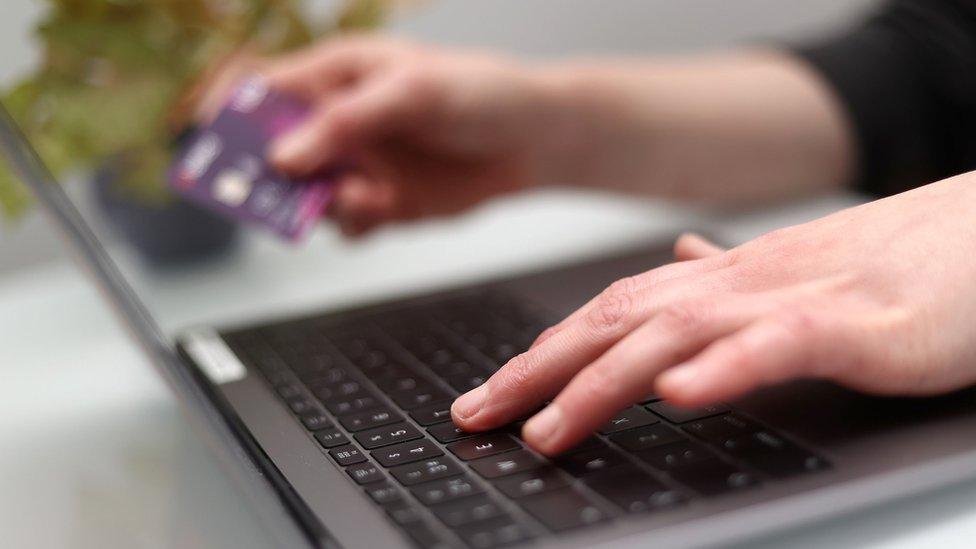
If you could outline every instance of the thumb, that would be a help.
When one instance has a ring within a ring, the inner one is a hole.
[[[431,87],[414,75],[391,75],[369,83],[321,105],[304,124],[282,137],[271,146],[270,159],[278,168],[293,175],[307,175],[341,161],[341,156],[364,144],[374,143],[387,136],[411,127],[429,117],[433,103]]]
[[[674,246],[674,253],[676,261],[686,261],[697,260],[723,253],[727,250],[694,233],[683,233],[677,240]]]

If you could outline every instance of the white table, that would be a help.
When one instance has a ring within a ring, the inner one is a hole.
[[[100,295],[71,263],[62,262],[31,268],[0,281],[0,546],[25,547],[270,547],[254,514],[240,503],[234,486],[215,465],[202,443],[185,423],[175,401],[107,309]],[[308,307],[305,289],[316,283],[318,303],[335,303],[431,285],[598,249],[612,243],[666,233],[678,225],[700,225],[704,219],[663,207],[625,200],[547,193],[492,206],[460,220],[395,231],[353,246],[324,231],[308,245],[315,253],[285,250],[265,238],[252,239],[237,261],[249,265],[246,275],[228,278],[240,269],[222,268],[192,275],[193,296],[183,293],[191,279],[153,279],[160,293],[152,300],[168,307],[166,325],[201,320],[200,314],[182,315],[180,299],[209,300],[207,309],[214,318],[264,312],[264,308],[232,300],[257,287],[278,310]],[[764,540],[759,546],[842,547],[968,547],[976,533],[976,483],[970,483]],[[808,219],[850,203],[851,198],[837,197],[719,223],[731,240],[739,242],[771,228]],[[275,284],[276,274],[286,269],[303,273],[289,285]]]

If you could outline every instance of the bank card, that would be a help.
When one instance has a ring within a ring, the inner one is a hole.
[[[170,185],[181,195],[193,202],[235,220],[262,225],[284,238],[293,241],[302,239],[320,218],[333,193],[334,183],[324,176],[302,181],[292,180],[271,166],[265,159],[267,150],[273,140],[300,124],[309,114],[308,106],[296,99],[270,89],[262,79],[253,76],[237,88],[226,105],[212,123],[195,130],[178,153],[169,174]]]

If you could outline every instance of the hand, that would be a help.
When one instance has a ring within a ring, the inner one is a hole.
[[[381,38],[351,37],[331,41],[268,65],[263,72],[273,87],[304,98],[315,106],[309,121],[274,144],[269,157],[279,168],[296,177],[336,167],[353,166],[342,176],[333,213],[346,233],[359,234],[385,222],[461,211],[487,198],[551,180],[561,134],[557,102],[540,79],[510,60],[479,54],[451,53]]]
[[[778,231],[725,252],[698,239],[681,239],[676,248],[686,260],[618,281],[586,305],[541,335],[527,352],[513,359],[480,387],[460,397],[451,408],[455,423],[469,431],[494,428],[535,410],[549,399],[555,399],[527,422],[522,433],[528,444],[549,456],[570,448],[621,410],[652,390],[678,406],[693,407],[739,397],[757,388],[796,378],[824,378],[864,392],[892,395],[927,395],[961,388],[976,382],[976,193],[976,172]]]

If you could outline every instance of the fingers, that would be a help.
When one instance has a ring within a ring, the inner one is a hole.
[[[655,379],[661,371],[694,355],[711,342],[740,328],[755,319],[759,309],[753,304],[743,299],[731,299],[720,302],[702,300],[668,306],[577,374],[559,394],[550,405],[527,422],[523,431],[524,438],[532,447],[547,455],[555,455],[574,446],[613,417],[619,410],[633,403],[649,392]]]
[[[225,105],[235,86],[238,86],[244,77],[253,73],[266,62],[259,58],[252,56],[245,51],[228,58],[224,63],[213,70],[203,79],[205,83],[194,97],[195,105],[194,119],[199,122],[206,123],[211,123]]]
[[[757,321],[739,332],[715,342],[693,359],[662,374],[657,381],[656,388],[659,395],[676,404],[692,407],[736,398],[760,387],[777,383],[796,377],[819,377],[824,350],[830,346],[820,344],[823,340],[816,319],[796,312]]]
[[[691,284],[657,285],[645,291],[633,291],[641,282],[636,278],[616,283],[597,298],[593,306],[543,342],[513,359],[497,372],[482,386],[460,397],[451,408],[455,422],[468,430],[485,430],[502,425],[538,408],[545,400],[553,396],[581,369],[595,360],[611,346],[668,303],[674,301],[679,293],[692,290]],[[651,272],[641,276],[650,278]]]
[[[727,263],[722,257],[714,256],[701,261],[672,263],[643,274],[616,282],[603,293],[612,293],[616,291],[624,291],[639,292],[647,288],[664,283],[675,278],[707,273],[724,267]],[[603,294],[595,297],[565,319],[554,326],[547,329],[540,334],[530,348],[534,348],[566,327],[576,322],[583,316],[587,314],[597,305]]]
[[[305,176],[340,162],[343,154],[352,151],[357,145],[375,141],[423,122],[430,112],[435,99],[434,94],[427,82],[411,73],[403,73],[374,81],[337,99],[332,103],[321,106],[309,120],[273,144],[270,151],[270,159],[278,168],[294,176]]]
[[[685,233],[678,238],[674,246],[674,254],[677,262],[688,261],[700,259],[724,253],[726,250],[718,246],[697,234],[691,233]]]
[[[357,81],[370,72],[382,66],[397,52],[402,52],[406,46],[386,40],[359,36],[330,40],[317,47],[308,48],[284,57],[264,67],[260,72],[273,88],[282,92],[302,98],[310,102],[319,102],[332,93]]]
[[[374,180],[360,174],[349,174],[338,183],[336,196],[330,213],[346,236],[353,237],[361,236],[391,218],[396,208],[396,189],[388,182]]]

